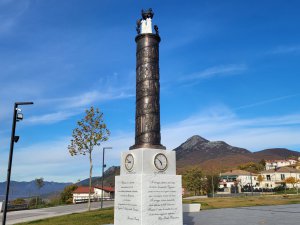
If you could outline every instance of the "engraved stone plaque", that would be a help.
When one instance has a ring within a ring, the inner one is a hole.
[[[116,185],[115,218],[115,225],[162,225],[160,224],[169,225],[183,225],[181,197],[181,177],[176,175],[163,175],[163,180],[161,175],[140,175],[136,174],[134,175],[124,175],[116,178]]]

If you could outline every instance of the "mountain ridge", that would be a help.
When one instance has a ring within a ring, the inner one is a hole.
[[[187,140],[172,151],[176,152],[177,169],[179,173],[191,166],[198,166],[205,171],[221,171],[235,168],[239,165],[249,162],[258,162],[263,159],[266,160],[283,159],[291,157],[300,157],[300,152],[291,150],[284,148],[270,148],[255,152],[252,152],[247,149],[233,146],[223,141],[210,141],[198,135],[195,135],[187,139]],[[51,182],[45,181],[45,185],[39,192],[34,180],[29,182],[22,182],[12,181],[11,186],[11,199],[18,197],[25,197],[37,195],[47,195],[56,192],[62,191],[65,186],[72,184],[73,183],[67,183]],[[120,166],[112,166],[105,171],[104,176],[104,186],[114,186],[114,182],[115,176],[120,174]],[[95,186],[101,185],[101,176],[92,177],[92,185]],[[0,182],[0,200],[3,199],[6,182]],[[80,186],[88,186],[89,178],[88,178],[76,183]],[[16,196],[13,192],[18,193]]]
[[[34,180],[31,181],[11,181],[10,184],[10,192],[9,197],[10,199],[21,198],[25,198],[33,196],[37,196],[39,195],[46,196],[50,194],[52,194],[56,192],[61,192],[64,188],[64,187],[69,185],[73,183],[67,183],[48,181],[44,181],[44,186],[39,190],[37,186],[36,185]],[[6,181],[4,182],[0,182],[0,200],[3,200],[5,195],[6,185]]]
[[[243,163],[252,162],[258,162],[263,159],[266,160],[280,159],[292,157],[300,157],[300,152],[295,151],[284,148],[270,148],[255,152],[252,152],[244,148],[232,146],[227,143],[223,141],[210,141],[198,135],[194,135],[186,140],[186,141],[172,151],[176,151],[177,167],[179,171],[186,167],[193,166],[199,166],[205,170],[222,170],[232,168],[237,166]]]

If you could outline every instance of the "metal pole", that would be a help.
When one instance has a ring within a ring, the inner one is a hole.
[[[15,102],[14,105],[14,111],[12,127],[11,140],[10,146],[10,150],[8,164],[7,175],[6,192],[4,205],[2,221],[2,225],[5,225],[6,223],[7,208],[8,204],[9,194],[10,185],[11,173],[12,164],[13,154],[14,142],[18,140],[19,139],[15,139],[15,134],[17,118],[17,109],[19,105],[30,105],[34,103],[32,102]]]
[[[11,171],[13,154],[14,142],[15,133],[16,125],[17,106],[17,105],[15,102],[14,107],[14,111],[12,127],[11,140],[10,146],[10,150],[8,164],[7,175],[6,192],[4,206],[2,221],[2,225],[5,225],[6,223],[7,208],[8,204],[9,191],[10,187]]]
[[[104,189],[103,191],[104,185],[104,169],[106,166],[104,162],[105,162],[105,149],[112,149],[112,147],[103,147],[103,151],[102,164],[102,180],[101,178],[102,182],[102,186],[101,197],[101,210],[103,207],[103,201]]]
[[[213,174],[212,177],[212,196],[214,199],[214,187]]]
[[[101,210],[103,207],[103,197],[104,191],[103,190],[104,184],[103,186],[104,182],[104,162],[105,150],[105,146],[103,149],[102,167],[102,186],[101,201]]]

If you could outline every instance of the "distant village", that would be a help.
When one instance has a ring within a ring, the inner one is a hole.
[[[219,192],[228,193],[253,192],[261,192],[259,191],[271,192],[282,189],[291,188],[300,188],[300,156],[298,160],[294,159],[268,160],[265,161],[265,170],[258,173],[253,173],[243,170],[231,170],[220,174]]]
[[[265,161],[265,166],[264,170],[258,173],[253,173],[245,170],[237,169],[230,170],[226,172],[219,174],[219,186],[217,191],[216,189],[216,193],[221,194],[233,194],[249,192],[249,193],[254,192],[271,192],[294,188],[300,188],[300,156],[298,160],[294,159],[268,160]],[[103,198],[107,200],[114,198],[114,187],[103,187],[103,192],[102,191],[102,187],[98,186],[93,186],[92,189],[91,197],[94,201],[98,201],[103,193]],[[77,203],[84,202],[88,200],[89,187],[78,187],[73,193],[73,203]],[[183,194],[186,194],[188,191],[183,188]]]

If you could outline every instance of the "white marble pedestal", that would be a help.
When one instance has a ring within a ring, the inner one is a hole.
[[[121,170],[121,175],[116,177],[115,190],[115,200],[114,225],[183,225],[182,212],[182,199],[181,176],[176,175],[176,167],[175,152],[156,149],[147,149],[141,148],[124,152],[122,153]],[[167,166],[165,170],[160,170],[155,167],[154,162],[155,156],[158,154],[164,154],[167,159]],[[129,170],[125,166],[125,159],[128,154],[132,155],[134,159],[133,167]]]

